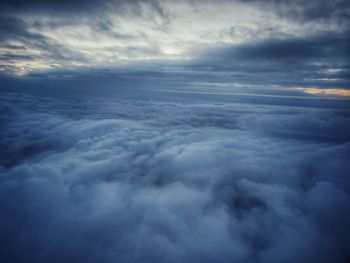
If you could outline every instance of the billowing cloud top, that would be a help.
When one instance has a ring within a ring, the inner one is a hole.
[[[348,177],[350,145],[349,109],[273,106],[234,103],[210,96],[197,100],[175,102],[173,96],[171,101],[149,99],[126,100],[122,99],[50,98],[36,97],[17,94],[8,94],[1,97],[0,120],[2,127],[0,134],[0,258],[2,262],[100,262],[104,263],[125,262],[133,263],[144,262],[236,262],[240,263],[323,262],[345,263],[349,260],[350,238],[347,230],[350,226],[350,181]]]

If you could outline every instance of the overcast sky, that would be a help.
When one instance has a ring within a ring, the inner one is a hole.
[[[34,76],[44,78],[55,76],[59,78],[74,78],[78,75],[115,75],[116,80],[127,71],[140,75],[145,79],[164,78],[168,82],[183,80],[187,83],[222,83],[236,85],[265,85],[280,87],[290,87],[318,93],[318,88],[326,89],[323,93],[335,93],[342,95],[349,95],[349,66],[350,48],[349,32],[350,2],[345,0],[325,1],[321,0],[301,1],[277,1],[273,0],[253,1],[173,1],[161,0],[143,1],[139,0],[127,1],[122,0],[92,1],[77,0],[71,1],[10,0],[1,2],[0,21],[0,60],[1,80],[3,84],[8,84],[9,79]],[[106,79],[105,86],[110,83]]]

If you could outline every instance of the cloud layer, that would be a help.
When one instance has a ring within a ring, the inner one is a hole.
[[[347,262],[350,241],[346,231],[350,226],[350,182],[348,178],[350,149],[349,110],[318,109],[299,107],[262,106],[220,102],[181,103],[143,100],[50,98],[11,94],[1,96],[0,122],[2,126],[0,140],[1,157],[0,206],[0,229],[1,243],[0,258],[5,262],[242,262]]]
[[[275,1],[271,0],[261,1],[176,1],[139,0],[129,1],[116,0],[98,1],[41,1],[3,1],[0,16],[0,25],[1,41],[0,45],[1,71],[13,74],[25,74],[30,72],[85,67],[112,67],[148,61],[157,62],[171,61],[182,62],[195,58],[194,51],[221,47],[234,48],[238,44],[251,44],[272,39],[281,39],[310,38],[311,43],[319,34],[325,37],[336,34],[337,36],[348,35],[350,5],[344,0],[328,2],[318,0],[308,1]],[[292,54],[294,49],[288,49],[286,54]]]

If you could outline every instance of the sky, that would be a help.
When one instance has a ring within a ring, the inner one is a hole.
[[[0,262],[23,263],[69,262],[80,263],[208,263],[212,262],[261,263],[348,263],[350,259],[350,3],[346,0],[290,0],[178,0],[101,0],[2,0],[0,4]]]
[[[345,0],[325,1],[321,0],[303,1],[252,0],[246,1],[157,1],[122,0],[92,1],[79,0],[69,1],[39,1],[6,0],[1,3],[0,20],[0,63],[1,81],[4,86],[18,86],[18,81],[28,84],[50,78],[81,83],[81,80],[93,75],[103,79],[101,86],[107,86],[113,78],[121,87],[127,72],[129,75],[126,81],[142,79],[143,84],[160,81],[164,85],[178,87],[182,84],[203,84],[233,88],[237,86],[275,88],[284,91],[288,88],[300,93],[342,96],[349,96],[349,27],[350,3]]]

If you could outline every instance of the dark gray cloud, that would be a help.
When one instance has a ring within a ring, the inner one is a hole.
[[[36,68],[35,63],[40,62],[46,63],[48,67],[53,63],[62,63],[62,65],[67,61],[77,61],[82,62],[86,61],[84,54],[78,51],[72,50],[68,47],[64,46],[41,34],[32,32],[29,25],[21,18],[9,16],[0,16],[0,48],[4,49],[1,55],[1,61],[0,68],[4,69],[6,66],[10,69],[4,72],[13,73],[19,67],[14,65],[18,60],[19,62],[27,61],[28,67]],[[20,54],[17,52],[26,51],[28,50],[40,50],[40,52]],[[17,42],[17,44],[9,44],[9,42]]]
[[[198,70],[217,72],[225,72],[231,75],[232,79],[237,81],[257,83],[276,84],[304,85],[326,87],[349,87],[349,79],[346,73],[350,67],[349,63],[350,59],[350,41],[348,34],[342,35],[331,33],[324,33],[326,34],[300,38],[293,38],[271,39],[257,42],[226,46],[214,49],[206,52],[196,61],[191,66]]]
[[[291,19],[296,19],[304,21],[331,20],[333,19],[343,23],[348,23],[350,16],[350,6],[349,1],[343,0],[328,1],[322,0],[312,0],[307,2],[300,0],[287,1],[285,0],[241,0],[238,2],[257,5],[261,8],[268,10],[272,10],[280,16],[285,17]]]
[[[124,7],[132,7],[132,9],[128,11],[133,11],[140,14],[142,9],[141,5],[146,4],[151,6],[157,11],[161,14],[165,14],[158,0],[133,0],[129,1],[123,0],[105,0],[101,1],[95,0],[71,0],[73,1],[65,0],[61,1],[57,0],[36,0],[28,2],[29,1],[21,0],[10,1],[4,0],[6,1],[2,1],[2,6],[4,11],[21,12],[46,12],[53,13],[57,12],[68,13],[70,16],[72,13],[91,12],[95,12],[104,10],[112,7],[116,7],[121,9],[126,12],[128,9],[124,9]]]
[[[36,97],[20,94],[2,94],[1,99],[1,144],[0,206],[1,260],[15,262],[208,262],[347,262],[350,239],[345,230],[350,227],[350,182],[347,177],[350,151],[348,122],[350,116],[348,110],[248,105],[218,100],[212,95],[201,101],[187,103],[184,96],[182,102],[154,98],[151,102],[144,96],[133,100],[97,98],[60,98]]]

